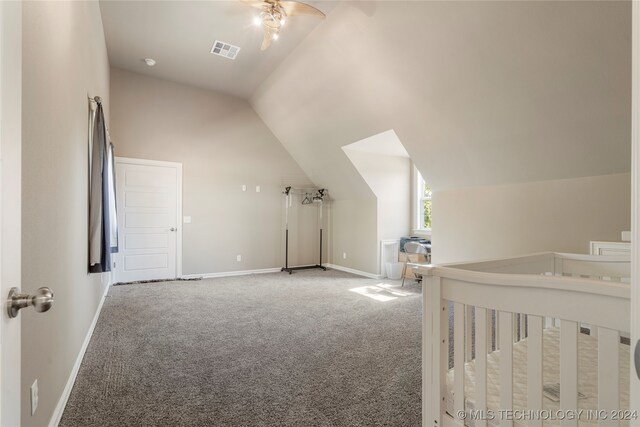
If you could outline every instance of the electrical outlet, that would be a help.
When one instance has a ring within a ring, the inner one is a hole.
[[[241,255],[237,255],[236,260],[237,258],[237,262],[241,262],[242,261],[242,257]]]
[[[259,185],[257,186],[256,187],[256,191],[258,194],[261,190]]]
[[[31,398],[31,413],[32,417],[34,415],[38,405],[38,383],[37,379],[36,379],[30,388]]]
[[[242,191],[245,192],[247,191],[247,187],[246,185],[242,185]]]
[[[343,252],[343,259],[347,259],[347,253],[345,252]]]

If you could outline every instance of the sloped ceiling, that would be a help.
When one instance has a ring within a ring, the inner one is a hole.
[[[393,130],[388,130],[388,131],[366,138],[343,147],[343,150],[347,150],[365,152],[387,156],[393,156],[409,158],[409,155]]]
[[[546,180],[630,171],[631,7],[630,2],[357,2],[339,4],[324,23],[318,26],[261,85],[250,101],[257,112],[317,185],[328,187],[335,198],[347,198],[371,193],[340,147],[393,128],[421,172],[435,190],[473,186]]]
[[[260,84],[278,65],[322,20],[307,16],[299,16],[289,20],[283,29],[281,38],[265,51],[260,50],[263,37],[262,29],[250,24],[257,11],[238,0],[220,1],[186,1],[182,0],[144,1],[123,1],[101,0],[100,5],[110,63],[113,67],[187,84],[244,98],[248,98]],[[215,40],[219,40],[241,47],[240,52],[235,60],[212,55],[210,51]],[[328,14],[335,5],[331,2],[310,2]],[[142,59],[147,57],[155,59],[157,63],[153,68],[147,67]]]

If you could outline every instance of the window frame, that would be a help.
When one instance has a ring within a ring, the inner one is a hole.
[[[413,175],[412,202],[413,208],[412,235],[423,237],[431,237],[432,228],[426,228],[423,226],[424,222],[424,201],[428,200],[432,200],[432,196],[424,196],[424,190],[426,183],[417,168],[413,164]]]

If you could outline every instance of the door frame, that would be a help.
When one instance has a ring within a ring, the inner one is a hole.
[[[11,287],[21,287],[21,197],[22,95],[22,2],[0,2],[0,91],[2,95],[0,99],[0,216],[2,220],[0,224],[0,294],[2,310],[0,317],[0,425],[20,425],[23,392],[21,380],[21,315],[10,320],[6,308],[6,298]]]
[[[632,1],[632,90],[631,99],[632,103],[631,122],[632,127],[631,132],[632,147],[631,170],[632,191],[631,206],[631,303],[631,322],[630,329],[631,333],[630,370],[630,410],[640,410],[640,382],[634,368],[634,348],[640,337],[640,209],[640,82],[640,4],[636,1]],[[640,421],[636,420],[632,425],[640,425]]]
[[[169,167],[176,168],[177,172],[177,191],[176,232],[176,279],[183,277],[182,271],[183,257],[182,259],[183,223],[183,191],[182,187],[183,183],[183,167],[182,163],[165,161],[123,157],[115,157],[115,168],[119,164],[126,164],[144,166],[148,166]],[[118,280],[114,271],[113,280],[116,281]],[[121,262],[120,257],[118,253],[118,262]],[[116,184],[116,192],[117,190],[117,182]]]

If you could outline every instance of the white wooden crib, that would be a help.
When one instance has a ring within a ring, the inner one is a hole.
[[[629,257],[543,253],[514,258],[439,266],[413,265],[414,271],[423,274],[423,426],[439,427],[443,425],[492,426],[535,426],[559,424],[568,426],[579,425],[618,425],[620,417],[624,426],[635,415],[628,410],[629,346],[621,343],[621,336],[628,336],[630,320],[630,289],[627,283],[630,273]]]

